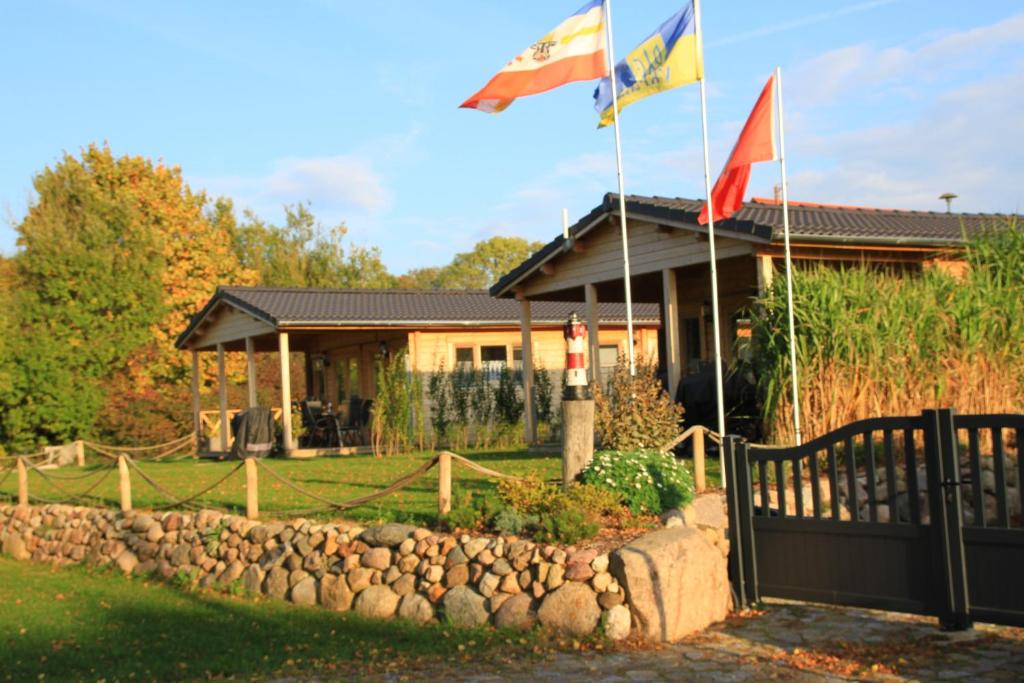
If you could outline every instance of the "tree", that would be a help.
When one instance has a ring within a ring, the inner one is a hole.
[[[507,237],[497,236],[477,243],[471,251],[456,254],[451,263],[441,268],[427,268],[411,271],[399,278],[399,285],[408,288],[454,289],[484,289],[492,285],[503,275],[510,271],[543,245],[539,242],[531,242],[519,237]]]
[[[109,395],[109,384],[128,392],[157,392],[189,382],[189,360],[172,345],[194,311],[210,296],[213,282],[254,283],[256,275],[240,267],[232,252],[233,225],[206,217],[207,198],[201,193],[192,193],[178,169],[140,157],[115,157],[107,146],[91,145],[81,151],[81,159],[68,154],[52,168],[45,168],[34,180],[36,197],[18,228],[21,251],[15,259],[18,285],[15,301],[17,331],[12,351],[15,380],[2,405],[7,412],[2,437],[16,442],[63,441],[96,433],[96,419]]]
[[[325,229],[306,206],[299,204],[285,207],[285,226],[276,226],[265,222],[251,212],[245,212],[246,223],[236,229],[234,246],[237,257],[242,264],[258,272],[261,284],[268,286],[284,286],[327,288],[388,288],[394,286],[395,278],[389,273],[381,260],[379,248],[352,245],[346,250],[343,244],[347,229],[344,223]]]

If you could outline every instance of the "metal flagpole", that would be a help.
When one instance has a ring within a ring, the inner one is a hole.
[[[785,157],[784,129],[781,78],[781,67],[775,69],[775,79],[779,134],[779,157],[781,173],[785,261],[787,293],[787,305],[792,392],[793,418],[796,445],[802,444],[796,349],[793,291],[793,270],[791,257],[788,202],[788,188]]]
[[[716,253],[714,227],[714,216],[709,161],[707,123],[706,92],[705,83],[707,74],[702,74],[700,81],[700,94],[703,146],[704,176],[708,210],[708,238],[710,265],[715,376],[717,401],[717,425],[719,435],[724,438],[726,434],[724,404],[719,312]],[[703,50],[700,5],[699,0],[694,0],[695,18],[698,47],[701,51],[701,57],[703,62]],[[724,449],[719,447],[720,465],[724,467]]]
[[[610,84],[611,85],[618,186],[621,234],[623,252],[624,282],[628,343],[627,344],[630,375],[635,376],[633,317],[631,294],[631,282],[627,232],[626,201],[625,203],[623,170],[617,99],[617,88],[612,33],[611,0],[604,0]]]

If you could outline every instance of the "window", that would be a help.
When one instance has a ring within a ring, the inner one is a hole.
[[[512,354],[512,367],[517,371],[521,372],[523,365],[523,360],[522,347],[513,347]]]
[[[500,375],[502,368],[507,365],[507,348],[504,346],[481,346],[481,366],[484,376],[488,379],[497,379]]]
[[[699,318],[686,318],[682,320],[684,350],[683,350],[687,373],[694,373],[698,371],[702,359],[701,348],[700,322]]]
[[[619,350],[617,345],[601,345],[599,348],[599,359],[600,375],[603,381],[608,381],[611,377],[618,360]]]
[[[455,350],[455,370],[462,372],[473,371],[473,351],[472,347],[457,347]]]

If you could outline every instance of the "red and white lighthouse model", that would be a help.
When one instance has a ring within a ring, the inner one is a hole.
[[[567,345],[566,362],[566,387],[563,399],[568,400],[581,400],[589,398],[589,394],[585,359],[585,351],[587,331],[587,326],[580,320],[575,311],[572,311],[564,327],[564,336]]]

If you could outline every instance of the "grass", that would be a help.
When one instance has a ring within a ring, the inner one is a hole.
[[[186,592],[152,579],[125,577],[105,568],[59,567],[0,559],[0,681],[83,681],[202,680],[229,677],[251,680],[291,677],[301,679],[415,671],[416,666],[444,660],[459,662],[503,658],[513,660],[550,645],[543,632],[511,633],[488,629],[457,629],[442,625],[420,626],[406,622],[363,619],[352,613],[338,613],[271,600],[204,592]]]
[[[369,455],[358,455],[297,460],[271,459],[265,463],[276,472],[301,487],[334,501],[344,501],[380,490],[418,467],[433,456],[434,452],[420,452],[379,458]],[[362,521],[399,521],[430,525],[437,521],[437,467],[406,488],[370,504],[339,513],[346,518]],[[237,467],[238,462],[181,460],[176,462],[141,462],[138,466],[160,485],[183,498],[205,488]],[[498,472],[523,476],[533,474],[545,480],[560,477],[561,460],[559,455],[529,453],[525,451],[480,450],[467,452],[467,457]],[[285,517],[325,505],[287,487],[261,470],[259,478],[259,501],[261,518]],[[201,505],[241,513],[245,510],[245,473],[241,470],[196,501]],[[142,509],[165,505],[169,501],[134,472],[131,478],[133,507]],[[467,490],[480,491],[495,488],[496,482],[456,464],[453,468],[453,483]],[[119,505],[118,480],[116,469],[92,494],[87,504],[114,507]],[[67,499],[38,472],[29,471],[29,494],[51,499]],[[100,471],[112,466],[106,460],[89,464],[83,469],[68,467],[46,473],[55,477],[71,476]],[[78,480],[58,480],[56,484],[72,495],[84,492],[97,481],[94,477]],[[17,479],[13,472],[0,485],[0,495],[15,496],[17,489]],[[338,517],[336,510],[306,514],[310,518],[325,519]]]

